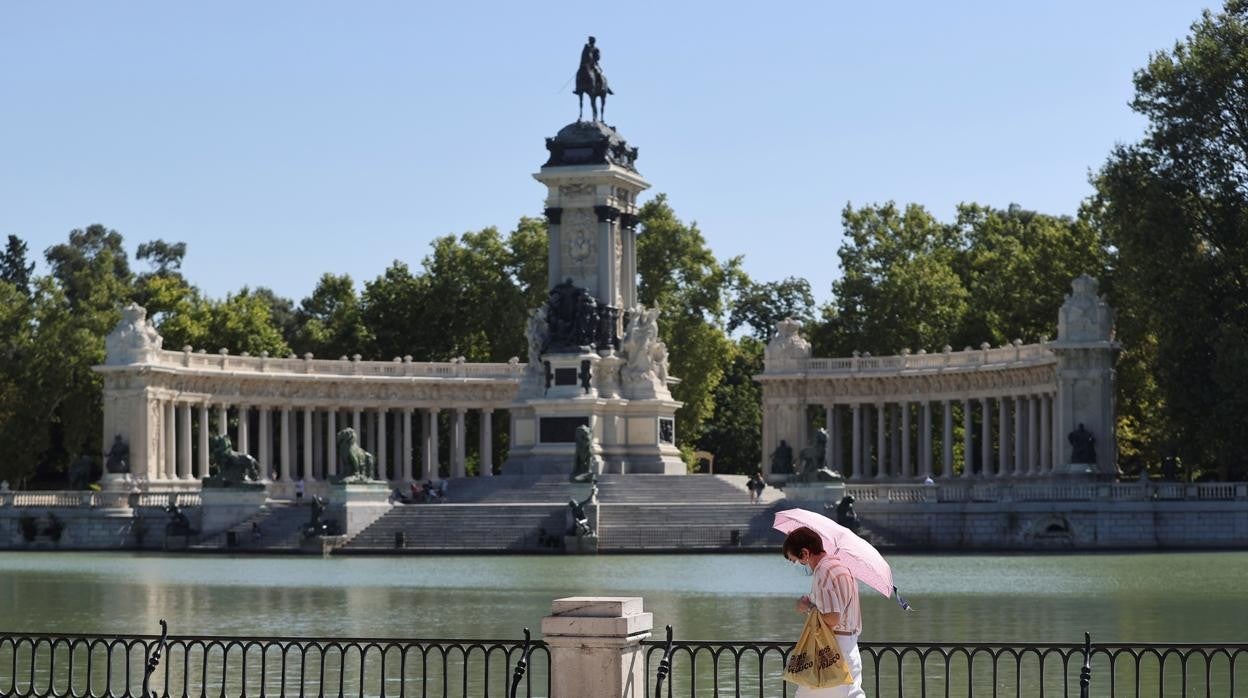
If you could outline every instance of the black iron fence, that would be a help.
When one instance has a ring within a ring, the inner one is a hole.
[[[0,633],[0,696],[82,696],[116,698],[147,695],[203,697],[268,696],[438,696],[524,698],[550,695],[550,656],[544,642],[508,640],[272,638],[157,636],[56,635],[31,633]],[[159,653],[159,660],[147,679],[148,664]]]
[[[432,696],[534,698],[551,694],[551,657],[546,644],[527,639],[521,640],[368,639],[65,635],[0,632],[0,696],[85,696],[105,698],[137,696]],[[864,690],[871,696],[1134,696],[1248,697],[1248,644],[1098,644],[1086,643],[859,643]],[[670,629],[666,638],[644,641],[646,696],[677,698],[685,696],[793,696],[795,688],[782,679],[791,644],[786,642],[709,642],[673,640]]]
[[[868,696],[887,697],[1058,697],[1089,696],[1176,698],[1182,696],[1217,698],[1248,696],[1248,644],[1093,644],[1089,637],[1085,643],[972,643],[968,644],[860,642],[863,688]],[[647,697],[747,697],[771,698],[795,695],[796,687],[783,681],[783,671],[792,643],[675,641],[669,639],[645,641]]]

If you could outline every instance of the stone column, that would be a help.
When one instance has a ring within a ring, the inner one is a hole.
[[[1029,399],[1028,413],[1029,417],[1027,468],[1027,473],[1034,476],[1039,474],[1039,450],[1040,432],[1039,423],[1040,401],[1039,396],[1033,394]]]
[[[430,408],[427,412],[425,436],[425,457],[423,465],[424,480],[438,480],[439,453],[438,432],[438,408]]]
[[[324,423],[319,411],[319,407],[314,406],[307,409],[311,414],[312,430],[311,428],[312,450],[312,477],[324,480],[326,472],[325,459],[326,454],[323,448],[325,442],[322,432]]]
[[[493,408],[483,408],[481,412],[479,453],[480,475],[484,477],[492,477],[492,418]]]
[[[835,423],[835,404],[825,404],[825,414],[824,427],[827,437],[824,456],[825,467],[829,469],[837,469],[837,465],[834,462],[834,457],[836,444]]]
[[[218,416],[217,435],[228,436],[228,405],[223,402],[218,404]]]
[[[1009,398],[1003,396],[998,399],[998,433],[999,437],[998,466],[997,477],[1006,477],[1009,473],[1011,444],[1010,443]]]
[[[313,414],[311,408],[305,407],[303,410],[303,478],[308,481],[311,482],[316,480],[313,464],[314,463],[313,454],[314,441],[313,426]]]
[[[326,411],[326,430],[325,437],[326,459],[326,468],[327,478],[332,478],[337,475],[338,466],[336,435],[337,429],[336,425],[337,409],[335,406]]]
[[[987,477],[993,475],[991,402],[991,398],[980,398],[982,419],[981,424],[981,477]]]
[[[452,434],[451,477],[466,477],[466,408],[456,407],[455,411]]]
[[[953,446],[952,442],[953,428],[951,401],[947,399],[942,402],[942,419],[943,423],[942,434],[942,468],[941,479],[946,480],[952,477],[953,463]]]
[[[872,476],[874,480],[881,477],[884,472],[886,460],[887,441],[886,430],[886,407],[882,402],[875,405],[877,441],[876,466]]]
[[[401,424],[403,449],[402,447],[400,462],[401,472],[401,479],[406,482],[410,482],[413,480],[412,455],[412,408],[406,407],[402,409],[402,420]]]
[[[354,406],[352,414],[352,427],[354,430],[361,446],[363,445],[365,435],[362,430],[361,423],[361,408]]]
[[[200,427],[198,437],[198,446],[196,479],[201,479],[208,476],[209,466],[209,437],[210,433],[209,414],[209,404],[205,402],[199,404],[199,419]]]
[[[646,698],[646,661],[641,642],[649,637],[653,624],[652,614],[643,612],[643,600],[639,597],[573,597],[554,600],[551,615],[542,619],[541,628],[543,638],[549,648],[551,675],[551,698]]]
[[[250,453],[249,423],[250,419],[249,406],[245,404],[241,404],[237,406],[238,418],[238,439],[237,450],[242,453]]]
[[[185,480],[191,480],[192,437],[192,419],[191,406],[189,402],[182,402],[180,406],[180,418],[181,428],[177,430],[180,437],[178,441],[177,472],[178,479]]]
[[[963,444],[964,448],[963,459],[963,470],[962,477],[967,478],[971,477],[973,470],[973,436],[972,407],[970,399],[963,399],[962,403],[964,432],[963,437]]]
[[[269,405],[257,405],[258,425],[258,453],[257,457],[261,472],[261,480],[269,483],[272,473],[272,462],[271,453],[272,443],[271,430],[272,426]]]
[[[1013,475],[1020,476],[1024,473],[1026,456],[1025,452],[1026,442],[1025,427],[1027,398],[1020,396],[1013,397],[1014,407],[1014,461]]]
[[[898,474],[905,479],[912,475],[911,438],[911,404],[907,401],[901,401],[899,405],[901,413],[900,429],[901,435],[900,453],[901,461]]]
[[[852,476],[858,479],[862,478],[862,403],[853,403],[852,409],[851,449],[852,453],[851,463],[852,467]]]
[[[1040,460],[1039,473],[1044,476],[1051,473],[1053,469],[1052,454],[1052,437],[1051,422],[1052,400],[1050,394],[1044,394],[1041,398],[1040,421]]]
[[[376,432],[375,443],[377,470],[377,478],[384,481],[389,481],[389,475],[387,451],[386,420],[386,409],[383,407],[379,407],[375,415],[375,428]]]
[[[933,473],[932,423],[932,416],[931,401],[925,399],[922,404],[921,446],[920,450],[922,465],[921,477],[925,479],[931,477]]]
[[[293,481],[292,472],[292,465],[291,408],[288,404],[280,407],[280,420],[279,424],[280,430],[279,438],[280,448],[280,479],[285,482]]]
[[[164,411],[165,424],[164,453],[164,466],[162,479],[171,480],[176,477],[176,415],[175,404],[173,400],[166,400]]]

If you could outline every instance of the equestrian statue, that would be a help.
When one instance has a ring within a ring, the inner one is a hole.
[[[579,68],[576,74],[576,92],[580,109],[578,121],[583,120],[583,99],[585,95],[590,95],[591,107],[594,121],[605,120],[605,106],[606,96],[613,93],[599,64],[600,56],[600,51],[596,44],[596,38],[590,35],[586,44],[582,50]]]

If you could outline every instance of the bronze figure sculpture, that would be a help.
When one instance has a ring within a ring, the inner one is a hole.
[[[587,94],[591,97],[591,107],[594,122],[605,119],[605,106],[606,96],[613,93],[608,84],[599,64],[600,56],[600,51],[596,45],[596,37],[590,36],[582,50],[580,64],[576,76],[576,87],[575,92],[578,96],[578,101],[580,109],[578,120],[583,120],[583,98]],[[601,110],[597,101],[601,100]]]

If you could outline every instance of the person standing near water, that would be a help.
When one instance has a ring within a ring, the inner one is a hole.
[[[798,687],[796,698],[866,698],[861,686],[862,660],[856,643],[862,624],[857,582],[848,568],[836,558],[825,551],[821,537],[810,528],[800,527],[787,534],[781,550],[786,560],[807,567],[813,574],[811,592],[797,600],[796,609],[800,614],[819,613],[823,622],[831,629],[850,668],[853,681],[850,685],[825,688]]]

